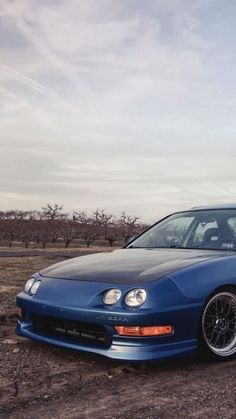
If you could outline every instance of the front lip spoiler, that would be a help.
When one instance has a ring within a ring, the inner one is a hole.
[[[21,336],[25,337],[48,344],[51,344],[65,348],[82,351],[89,352],[107,357],[115,360],[141,362],[165,359],[169,358],[186,356],[188,354],[190,355],[196,353],[198,347],[196,339],[180,342],[143,345],[141,341],[129,342],[125,339],[116,339],[114,336],[110,348],[103,348],[86,345],[81,345],[70,342],[66,342],[62,340],[45,336],[37,333],[32,332],[31,323],[18,323],[16,329],[16,333]]]

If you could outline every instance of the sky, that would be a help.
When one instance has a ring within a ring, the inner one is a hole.
[[[154,221],[167,213],[199,205],[236,202],[236,28],[235,24],[236,4],[234,0],[103,0],[0,0],[0,197],[1,209],[41,209],[47,202],[63,204],[67,212],[83,210],[90,213],[98,207],[118,216],[123,211],[142,218],[146,222]]]

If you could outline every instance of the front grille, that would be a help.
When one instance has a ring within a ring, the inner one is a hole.
[[[89,344],[95,346],[111,346],[111,338],[107,331],[102,325],[72,320],[63,319],[55,317],[43,316],[45,315],[32,314],[32,321],[33,331],[40,333],[49,337],[56,338],[60,337],[70,342],[76,342],[80,344]]]

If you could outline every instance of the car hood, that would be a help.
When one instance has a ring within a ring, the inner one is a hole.
[[[225,257],[232,254],[231,252],[184,249],[140,249],[128,248],[106,253],[102,253],[79,257],[55,264],[41,271],[40,275],[44,277],[96,282],[103,282],[121,284],[145,283],[159,279],[164,276],[183,268],[215,258]]]

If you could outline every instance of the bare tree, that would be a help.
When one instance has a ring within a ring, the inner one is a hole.
[[[78,223],[82,225],[87,223],[87,220],[88,218],[85,212],[83,211],[79,212],[75,211],[73,213],[73,221]]]
[[[15,238],[15,234],[17,230],[16,225],[16,221],[12,219],[11,220],[7,219],[6,219],[1,222],[1,235],[3,240],[7,242],[8,242],[8,246],[9,248],[12,247],[12,244]]]
[[[21,229],[21,225],[24,220],[27,216],[28,212],[26,211],[13,210],[9,210],[7,211],[2,211],[1,214],[1,235],[2,239],[7,241],[8,243],[8,247],[12,247],[12,245],[13,241],[17,239],[17,240],[21,241],[21,237],[20,233]]]
[[[127,213],[123,212],[119,220],[120,227],[122,232],[122,236],[127,240],[128,237],[134,234],[138,234],[137,233],[140,228],[140,226],[137,222],[139,219],[139,217],[132,217],[125,214]]]
[[[113,223],[108,226],[105,233],[105,237],[104,237],[106,241],[108,241],[110,246],[112,247],[114,243],[122,237],[122,233],[120,228],[117,222],[114,221]]]
[[[63,210],[63,206],[59,204],[55,203],[56,204],[49,204],[48,202],[47,206],[42,208],[42,210],[40,214],[42,219],[45,220],[51,221],[60,220],[64,218],[65,218],[66,214],[62,212]]]
[[[87,216],[85,212],[80,212],[74,211],[73,215],[73,219],[76,224],[77,222],[77,226],[78,236],[79,237],[85,241],[87,247],[89,248],[92,243],[99,237],[99,229],[98,224],[97,224],[95,219],[92,217]]]
[[[110,214],[106,214],[104,209],[101,210],[97,209],[93,214],[95,218],[95,223],[100,227],[106,228],[110,224],[113,217],[114,216]]]
[[[18,221],[17,232],[19,238],[25,246],[25,248],[28,248],[30,243],[34,241],[35,239],[35,230],[37,221],[33,219],[29,219],[25,220],[21,220],[19,223]]]
[[[55,226],[53,222],[46,220],[44,220],[40,219],[42,220],[37,220],[34,225],[34,230],[33,232],[34,236],[34,240],[39,244],[41,244],[42,249],[46,248],[47,244],[52,240],[53,235]]]
[[[67,248],[73,240],[79,238],[85,241],[87,248],[97,239],[107,240],[112,247],[114,242],[122,238],[134,234],[139,233],[143,226],[138,221],[139,217],[132,217],[123,212],[121,216],[118,220],[111,214],[102,209],[97,209],[91,216],[82,211],[74,211],[72,218],[64,213],[62,205],[56,203],[54,204],[48,204],[39,211],[30,211],[14,210],[0,211],[0,241],[7,241],[10,248],[12,245],[13,241],[22,241],[27,248],[32,241],[40,242],[44,249],[48,242],[56,243],[57,239],[63,239]]]
[[[77,238],[78,236],[78,232],[76,222],[71,220],[64,220],[64,221],[61,225],[61,235],[65,243],[65,247],[68,248],[71,242]]]

